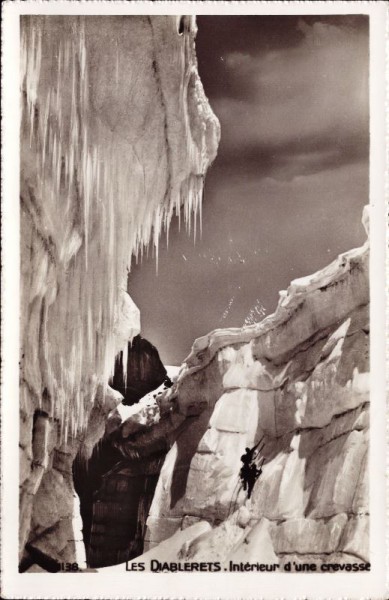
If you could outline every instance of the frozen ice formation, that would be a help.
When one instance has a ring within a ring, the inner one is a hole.
[[[108,414],[118,405],[122,396],[108,386],[116,355],[140,330],[139,312],[126,293],[126,278],[132,254],[140,256],[151,238],[158,250],[158,235],[181,207],[187,227],[196,225],[195,213],[200,213],[203,179],[217,149],[220,128],[207,102],[197,72],[194,50],[195,24],[193,18],[159,17],[35,17],[21,18],[22,121],[21,126],[21,308],[20,541],[21,571],[50,570],[55,560],[84,563],[81,527],[73,485],[72,464],[81,446],[88,457],[104,432]],[[369,322],[368,243],[361,248],[349,251],[315,275],[294,281],[281,295],[276,312],[259,323],[240,328],[218,329],[196,341],[173,386],[157,400],[163,417],[136,438],[141,446],[165,437],[173,445],[166,455],[148,517],[144,547],[154,557],[168,553],[171,560],[297,561],[369,561],[367,464],[369,389]],[[264,467],[249,501],[239,486],[240,455],[263,437]]]
[[[33,497],[39,496],[47,512],[45,524],[52,527],[57,522],[55,489],[65,486],[72,495],[71,463],[81,441],[89,451],[104,431],[104,416],[119,402],[120,396],[107,387],[115,356],[140,329],[139,311],[126,294],[127,272],[132,254],[141,254],[151,238],[157,250],[160,231],[168,226],[173,213],[182,209],[188,228],[200,211],[205,170],[215,157],[219,138],[219,123],[210,108],[198,76],[194,45],[196,26],[193,18],[183,17],[184,31],[179,33],[176,16],[50,16],[21,16],[21,74],[22,92],[21,153],[21,482],[21,552],[28,540],[31,555],[35,539],[45,540]],[[50,550],[52,557],[67,561],[75,551],[67,544],[59,551]],[[56,485],[47,484],[49,477],[55,482],[60,477],[66,480]],[[25,567],[32,561],[26,556]]]
[[[147,522],[145,549],[162,560],[169,539],[179,530],[206,520],[213,528],[179,549],[171,560],[199,561],[320,562],[350,562],[369,561],[367,464],[369,415],[369,314],[368,245],[341,255],[327,267],[309,277],[293,281],[286,293],[282,294],[276,312],[260,322],[249,327],[216,330],[194,342],[192,351],[181,368],[176,384],[167,393],[163,403],[171,403],[178,415],[188,415],[198,408],[198,419],[188,418],[186,428],[178,436],[163,465]],[[240,458],[246,448],[252,446],[262,438],[264,442],[263,454],[264,466],[250,499],[242,490],[239,481]]]

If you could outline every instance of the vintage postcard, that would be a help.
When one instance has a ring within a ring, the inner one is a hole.
[[[385,486],[385,73],[386,2],[64,2],[4,2],[3,21],[2,366],[2,598],[255,599],[386,599]]]

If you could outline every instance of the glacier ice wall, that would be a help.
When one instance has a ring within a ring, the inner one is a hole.
[[[204,176],[216,153],[220,127],[208,104],[198,75],[194,44],[196,26],[193,17],[95,16],[22,16],[21,21],[21,225],[21,437],[21,549],[57,522],[55,491],[66,485],[71,492],[71,462],[81,441],[89,451],[102,433],[101,419],[120,399],[106,386],[114,364],[114,357],[140,329],[139,311],[126,293],[127,274],[132,254],[140,254],[152,238],[157,249],[160,232],[181,207],[188,227],[200,211]],[[32,499],[40,495],[47,512],[44,525]],[[70,517],[68,506],[61,518]]]
[[[282,292],[276,312],[257,324],[237,329],[218,329],[195,341],[192,351],[182,366],[177,382],[160,403],[183,423],[163,466],[148,517],[145,545],[149,550],[140,560],[153,557],[161,560],[261,562],[369,562],[369,493],[368,478],[369,384],[369,290],[368,267],[369,250],[367,241],[364,246],[341,255],[327,267],[311,276],[293,281],[286,292]],[[240,459],[246,446],[251,447],[262,439],[264,446],[261,455],[263,473],[257,481],[250,500],[239,484]],[[194,527],[201,522],[210,525],[207,529]],[[194,528],[182,535],[179,530]]]

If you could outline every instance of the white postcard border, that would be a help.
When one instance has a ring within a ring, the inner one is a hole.
[[[385,429],[386,425],[385,382],[385,257],[386,215],[384,199],[385,189],[385,43],[387,11],[385,2],[160,2],[49,1],[8,2],[3,4],[3,126],[3,154],[2,241],[3,245],[2,394],[2,596],[8,598],[237,598],[323,598],[382,598],[385,590],[385,540],[383,534],[385,527]],[[19,36],[18,19],[21,14],[182,14],[370,14],[370,57],[371,61],[370,100],[371,122],[370,197],[371,257],[371,396],[372,400],[370,458],[371,543],[371,572],[347,574],[273,574],[209,573],[205,574],[101,573],[69,574],[19,574],[17,570],[18,540],[18,407],[19,313],[19,205],[18,200],[19,166]]]

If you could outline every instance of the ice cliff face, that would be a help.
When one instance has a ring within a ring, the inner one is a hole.
[[[23,559],[24,568],[38,559],[47,566],[50,558],[67,561],[74,557],[73,506],[71,464],[81,443],[88,454],[103,432],[105,415],[120,401],[120,395],[107,388],[115,357],[140,330],[139,311],[125,291],[127,271],[132,253],[140,253],[152,237],[157,249],[160,230],[168,225],[173,213],[183,205],[186,223],[190,224],[191,214],[200,210],[203,180],[207,167],[216,155],[220,128],[206,100],[197,72],[194,44],[196,25],[191,17],[75,17],[37,16],[21,18],[21,72],[22,94],[21,151],[21,427],[20,436],[21,458],[20,478],[21,492],[20,547],[29,549]]]
[[[145,546],[150,551],[141,558],[155,557],[161,560],[230,560],[272,563],[285,561],[322,562],[338,558],[337,562],[369,560],[368,527],[367,447],[369,419],[369,312],[368,243],[361,248],[344,254],[326,268],[311,276],[292,282],[287,292],[282,292],[276,312],[258,324],[240,329],[216,330],[195,342],[191,353],[182,368],[177,383],[163,398],[163,408],[187,421],[187,426],[177,437],[165,460],[148,517]],[[263,437],[263,473],[257,481],[250,500],[239,485],[240,458],[246,446],[250,447]]]

